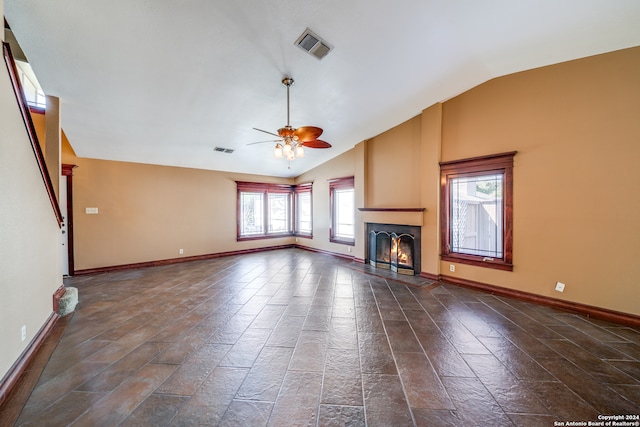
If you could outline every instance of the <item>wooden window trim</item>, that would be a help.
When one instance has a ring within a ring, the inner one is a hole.
[[[513,169],[514,157],[518,151],[509,152],[440,163],[441,179],[441,260],[508,271],[513,271]],[[451,251],[450,222],[451,218],[450,199],[450,180],[454,178],[490,174],[497,173],[504,175],[503,214],[503,258],[489,260],[484,256],[455,253]]]
[[[237,227],[237,241],[245,241],[287,237],[296,236],[296,237],[313,238],[313,232],[310,234],[299,234],[295,231],[297,223],[296,212],[296,200],[295,196],[296,192],[312,192],[312,183],[307,183],[296,185],[236,181],[237,187],[237,209],[236,213]],[[264,209],[263,216],[265,223],[265,233],[247,236],[241,236],[241,207],[240,196],[242,192],[249,192],[262,193],[264,198]],[[289,194],[289,205],[290,231],[277,233],[268,233],[268,211],[269,207],[268,198],[268,193],[275,194]],[[312,216],[312,225],[313,223],[313,214]]]
[[[295,186],[286,184],[260,183],[254,182],[236,181],[238,191],[251,192],[258,192],[285,193],[291,193]]]
[[[332,179],[328,180],[330,193],[330,226],[329,230],[330,238],[329,237],[330,242],[352,246],[355,246],[355,235],[353,239],[346,239],[335,237],[335,224],[336,220],[335,215],[335,190],[340,189],[355,189],[355,181],[353,176],[350,177],[345,177]]]
[[[293,209],[294,215],[294,235],[297,237],[313,239],[313,193],[312,189],[313,183],[306,183],[298,184],[294,186],[294,196],[293,201],[294,205]],[[298,221],[299,211],[298,200],[297,195],[303,193],[310,193],[311,215],[311,233],[302,232],[298,230]]]

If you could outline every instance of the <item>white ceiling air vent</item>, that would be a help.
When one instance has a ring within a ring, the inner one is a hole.
[[[333,47],[310,30],[307,28],[302,34],[296,41],[295,44],[313,56],[320,60],[326,56]]]
[[[215,152],[219,152],[226,153],[230,154],[234,152],[234,149],[225,148],[216,146],[214,149]]]

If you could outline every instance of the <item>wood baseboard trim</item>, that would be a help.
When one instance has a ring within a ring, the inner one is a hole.
[[[316,248],[299,245],[294,245],[296,248],[309,251],[333,256],[347,260],[352,261],[358,261],[352,256],[348,255],[329,251]]]
[[[25,349],[0,382],[0,405],[1,407],[9,395],[18,382],[21,376],[30,362],[33,358],[59,318],[57,312],[52,312],[48,319]]]
[[[588,305],[580,303],[567,301],[531,293],[506,288],[479,282],[444,275],[440,275],[440,281],[480,290],[494,294],[513,298],[562,310],[576,313],[602,320],[634,327],[640,327],[640,316]]]
[[[53,295],[53,312],[55,313],[59,313],[59,302],[66,292],[66,289],[63,283],[56,291]]]
[[[211,259],[246,254],[275,250],[284,249],[295,247],[292,243],[288,245],[270,246],[269,247],[223,252],[176,258],[145,262],[119,265],[77,270],[74,273],[74,275],[85,275],[100,274],[110,272],[133,269],[161,266],[165,265]]]
[[[421,277],[430,280],[436,281],[440,280],[440,276],[439,275],[426,272],[422,272],[418,275]]]
[[[353,261],[361,264],[365,264],[365,259],[361,259],[361,258],[354,257]]]

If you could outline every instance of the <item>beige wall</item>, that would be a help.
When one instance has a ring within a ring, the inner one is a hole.
[[[445,103],[443,109],[442,134],[442,161],[517,150],[514,169],[514,272],[506,272],[461,265],[456,270],[456,276],[491,284],[640,315],[640,261],[640,198],[637,193],[640,180],[640,48],[634,48],[520,73],[492,80]],[[554,292],[556,280],[567,284],[564,293]],[[443,263],[441,271],[448,271],[448,263]]]
[[[61,249],[60,230],[34,156],[6,69],[3,64],[0,68],[0,153],[0,244],[0,379],[5,375],[52,313],[52,295],[62,284]],[[26,325],[27,337],[22,342],[21,331],[22,325]]]
[[[289,179],[182,168],[78,158],[63,145],[63,163],[76,164],[73,175],[73,196],[75,269],[80,270],[264,247],[295,243],[293,237],[236,242],[236,180],[278,183],[295,183]],[[297,178],[296,183],[313,182],[313,239],[298,238],[298,244],[336,253],[354,254],[356,248],[329,242],[329,179],[354,175],[355,150],[351,150]],[[86,208],[98,208],[98,215],[86,214]],[[184,249],[184,255],[179,255],[179,248]]]
[[[313,239],[299,238],[297,240],[298,244],[312,248],[340,254],[353,255],[357,249],[351,246],[333,243],[329,241],[330,218],[329,201],[329,179],[354,176],[356,189],[362,185],[358,177],[355,177],[356,163],[355,149],[352,149],[321,165],[296,178],[295,182],[300,183],[313,182],[312,192],[313,196]],[[363,239],[357,239],[359,245]]]
[[[442,274],[633,314],[640,314],[640,289],[635,282],[640,275],[640,264],[636,259],[640,254],[640,197],[635,196],[640,179],[640,168],[636,167],[640,153],[640,49],[634,48],[520,73],[492,80],[446,102],[425,109],[421,115],[358,145],[354,149],[356,173],[365,177],[359,186],[356,178],[358,207],[424,207],[425,211],[422,220],[422,271],[433,275]],[[515,162],[514,229],[514,272],[508,272],[457,264],[455,273],[449,272],[449,263],[439,262],[440,247],[439,162],[518,150]],[[303,178],[314,177],[324,179],[341,175],[338,164],[329,162]],[[309,245],[340,253],[345,251],[340,245],[333,247],[321,239]],[[354,248],[356,257],[365,259],[363,239],[361,235]],[[320,206],[314,217],[328,218],[328,206]],[[558,280],[567,285],[563,294],[553,290]]]
[[[421,117],[417,116],[367,141],[367,149],[368,147],[365,198],[368,208],[415,208],[421,206],[421,180],[415,178],[420,176],[421,164]]]
[[[423,111],[422,115],[421,138],[422,142],[421,173],[415,177],[421,181],[421,207],[425,208],[422,232],[422,248],[421,266],[422,272],[435,276],[440,275],[440,264],[439,260],[440,248],[440,177],[439,162],[441,158],[442,136],[442,104],[438,103]]]
[[[65,153],[63,162],[77,164],[73,176],[73,197],[75,269],[79,270],[241,250],[293,243],[292,237],[239,242],[236,241],[236,180],[292,184],[292,180],[182,168],[76,158]],[[98,215],[86,214],[86,208],[98,208]],[[180,256],[179,249],[185,252]]]

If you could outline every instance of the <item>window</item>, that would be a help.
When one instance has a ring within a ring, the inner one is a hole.
[[[295,235],[306,237],[312,237],[311,183],[294,186],[290,185],[244,182],[237,181],[238,198],[237,203],[237,240],[245,240],[289,236],[294,235],[294,224],[295,226]]]
[[[280,237],[292,234],[292,201],[293,187],[289,185],[237,182],[238,200],[238,227],[237,232],[238,240],[242,240],[272,237]]]
[[[331,219],[330,238],[330,242],[355,245],[355,204],[354,177],[352,177],[329,180],[330,192]]]
[[[275,233],[286,233],[291,232],[290,211],[290,205],[291,195],[287,193],[267,193],[268,199],[268,209],[269,213],[268,218],[268,234]]]
[[[240,192],[240,220],[240,235],[243,236],[260,235],[265,234],[264,221],[264,193],[258,192]]]
[[[302,184],[296,186],[294,191],[295,199],[295,235],[303,237],[312,237],[312,183]]]
[[[516,152],[506,153],[455,161],[441,163],[441,236],[442,240],[441,259],[450,261],[512,271],[513,161]]]
[[[28,104],[31,107],[42,110],[46,109],[46,98],[34,73],[29,63],[17,60],[15,62],[18,70],[20,79],[22,84],[22,88]]]

